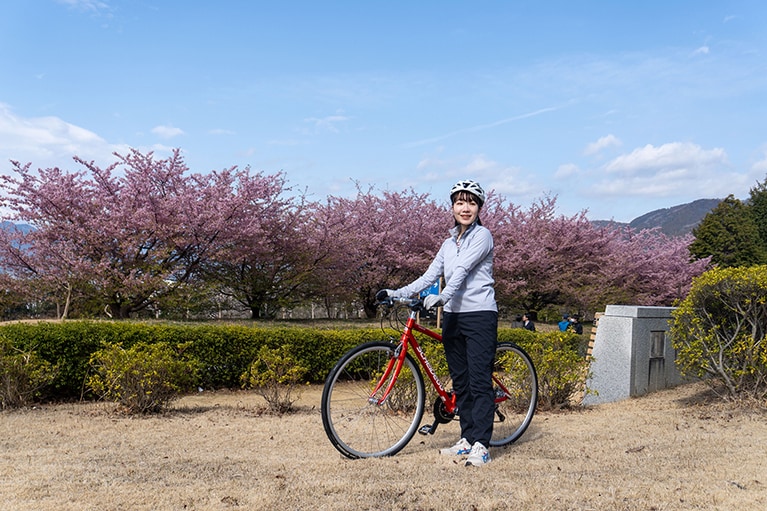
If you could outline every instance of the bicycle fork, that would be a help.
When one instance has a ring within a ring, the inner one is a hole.
[[[373,405],[379,406],[383,405],[389,396],[394,385],[400,373],[405,360],[406,352],[403,348],[402,343],[396,347],[392,356],[387,364],[385,369],[377,384],[368,398],[368,402]],[[388,383],[380,398],[376,396],[387,381]]]

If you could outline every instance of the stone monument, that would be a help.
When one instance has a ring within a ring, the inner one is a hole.
[[[605,312],[599,319],[593,346],[590,370],[592,375],[586,385],[592,392],[586,394],[583,401],[584,406],[617,401],[678,385],[684,382],[675,364],[675,352],[669,336],[672,307],[607,305]]]

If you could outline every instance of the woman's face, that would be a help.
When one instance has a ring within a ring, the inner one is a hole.
[[[457,224],[461,226],[461,231],[464,230],[477,220],[478,214],[480,209],[479,205],[474,199],[469,196],[458,196],[453,204],[453,214]]]

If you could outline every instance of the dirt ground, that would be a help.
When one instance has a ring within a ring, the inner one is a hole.
[[[262,413],[264,401],[253,393],[205,392],[176,401],[171,412],[153,417],[124,417],[113,412],[112,406],[103,403],[61,404],[0,413],[0,510],[62,511],[67,510],[357,510],[361,509],[444,510],[761,510],[767,509],[767,414],[711,402],[702,384],[692,384],[646,396],[571,412],[538,414],[523,439],[508,447],[491,449],[492,463],[478,469],[439,454],[437,448],[454,443],[459,430],[456,423],[441,426],[434,436],[418,436],[397,456],[381,459],[345,460],[325,437],[319,411],[320,387],[309,387],[303,392],[298,413],[281,417]]]

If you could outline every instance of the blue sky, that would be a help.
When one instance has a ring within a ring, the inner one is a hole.
[[[767,177],[767,3],[760,0],[530,1],[292,1],[3,0],[0,13],[0,173],[10,173],[9,159],[77,170],[73,155],[105,165],[132,147],[164,156],[178,146],[194,173],[236,166],[272,173],[284,170],[290,184],[316,198],[354,194],[356,184],[397,191],[411,188],[442,198],[456,180],[471,178],[524,207],[547,194],[558,196],[559,212],[569,215],[587,209],[590,218],[628,221],[647,212],[703,198],[747,197],[750,188]]]

